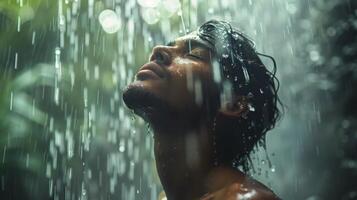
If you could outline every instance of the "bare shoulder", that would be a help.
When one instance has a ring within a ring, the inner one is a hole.
[[[200,200],[280,200],[280,198],[276,196],[273,192],[261,184],[259,183],[256,185],[250,183],[245,185],[244,183],[240,183],[236,182],[229,185],[211,194],[205,196]]]

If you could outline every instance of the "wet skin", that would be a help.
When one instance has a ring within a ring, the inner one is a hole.
[[[228,165],[215,165],[214,154],[213,130],[212,126],[214,117],[223,120],[227,117],[240,117],[245,111],[245,107],[233,107],[224,105],[219,107],[214,103],[219,96],[219,90],[213,80],[212,65],[212,54],[211,47],[203,41],[194,32],[162,46],[156,46],[153,50],[149,63],[140,68],[136,76],[136,80],[125,89],[123,99],[127,106],[150,123],[154,133],[154,147],[157,170],[168,200],[190,200],[197,199],[212,200],[249,199],[253,200],[264,199],[278,199],[273,192],[262,184],[250,178],[238,170]]]

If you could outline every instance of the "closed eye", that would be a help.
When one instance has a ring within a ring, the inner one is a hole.
[[[189,53],[188,55],[187,53],[187,56],[192,57],[196,59],[203,60],[203,58],[194,54]]]

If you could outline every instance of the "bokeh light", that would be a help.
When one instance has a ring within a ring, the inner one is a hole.
[[[120,18],[118,18],[117,14],[112,10],[106,9],[108,10],[104,10],[100,13],[98,18],[100,23],[102,27],[105,32],[111,34],[116,32],[120,29],[121,25],[121,21]]]

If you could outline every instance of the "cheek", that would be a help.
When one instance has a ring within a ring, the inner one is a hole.
[[[184,59],[180,59],[170,66],[169,70],[171,75],[169,83],[172,95],[170,94],[172,101],[176,101],[180,100],[185,102],[191,104],[197,101],[203,101],[199,99],[198,100],[197,95],[200,95],[202,99],[208,91],[206,91],[207,87],[212,81],[211,74],[209,66],[199,63],[193,63],[191,60],[190,62]]]
[[[190,79],[203,80],[201,81],[209,80],[211,76],[211,68],[209,64],[199,61],[200,62],[193,61],[190,59],[178,57],[179,58],[175,58],[172,64],[169,68],[170,74],[172,75],[172,79],[179,80],[183,79],[187,79],[187,81],[190,81]]]
[[[170,79],[168,80],[168,84],[170,88],[170,91],[174,99],[178,97],[183,98],[189,95],[188,91],[189,91],[187,86],[188,78],[190,78],[186,75],[190,72],[189,71],[188,69],[181,66],[171,65],[169,69],[170,75]]]
[[[188,59],[183,58],[179,57],[178,57],[174,59],[170,67],[169,68],[170,73],[171,71],[172,79],[177,80],[179,80],[187,78],[187,72],[188,74],[191,70],[192,72],[192,61],[191,61]]]

